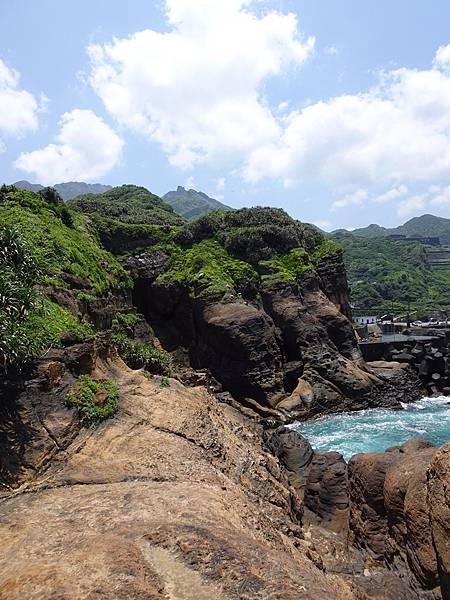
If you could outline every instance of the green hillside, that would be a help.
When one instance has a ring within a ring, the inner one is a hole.
[[[347,234],[340,234],[333,237],[343,246],[344,258],[351,290],[352,303],[361,309],[402,310],[410,303],[413,309],[421,313],[436,309],[450,310],[450,269],[432,270],[428,261],[426,248],[421,243],[388,240],[381,238],[364,238]]]
[[[81,195],[68,202],[68,206],[81,212],[119,220],[124,223],[164,225],[163,224],[179,225],[184,222],[182,218],[174,212],[172,208],[159,197],[153,194],[143,187],[132,185],[124,185],[113,189],[101,194],[93,194]]]
[[[354,236],[369,238],[385,237],[391,235],[404,235],[407,237],[439,237],[443,245],[450,245],[450,219],[439,217],[430,214],[426,214],[421,216],[413,218],[402,225],[395,228],[387,228],[374,224],[368,226],[363,228],[356,229],[350,232],[342,229],[334,231],[333,234],[341,234],[350,233]]]
[[[61,336],[69,333],[81,337],[92,334],[92,325],[78,312],[76,299],[82,295],[92,302],[98,297],[120,292],[130,285],[130,279],[117,260],[100,246],[95,234],[90,229],[85,216],[69,209],[55,192],[47,188],[38,193],[17,189],[12,186],[1,186],[0,194],[0,367],[17,358],[19,359],[59,343]]]
[[[176,191],[171,191],[163,196],[163,200],[172,206],[173,210],[187,220],[191,220],[217,210],[224,210],[229,211],[233,209],[212,198],[201,192],[192,189],[188,190],[181,186],[179,186]]]
[[[121,356],[128,364],[165,374],[170,368],[170,358],[145,339],[140,339],[133,328],[143,321],[130,304],[130,277],[120,263],[131,255],[144,251],[151,264],[152,255],[165,256],[163,267],[153,285],[170,296],[183,290],[193,296],[214,296],[215,300],[234,298],[257,299],[263,287],[280,281],[297,282],[310,273],[315,273],[321,260],[342,251],[337,244],[323,237],[315,228],[291,219],[283,210],[270,208],[243,209],[235,211],[218,211],[187,223],[160,199],[143,188],[128,185],[113,189],[101,195],[82,197],[66,204],[53,188],[45,188],[36,193],[4,185],[0,190],[0,369],[6,369],[43,350],[62,345],[65,338],[82,340],[105,328],[109,330]]]

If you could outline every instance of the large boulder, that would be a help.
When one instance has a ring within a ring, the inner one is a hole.
[[[273,401],[283,390],[283,359],[278,338],[278,334],[272,319],[263,311],[245,303],[232,302],[227,304],[215,303],[201,303],[197,312],[198,343],[196,348],[197,358],[202,364],[207,364],[213,375],[217,379],[237,398],[244,398],[248,396],[264,403]]]
[[[383,453],[362,454],[356,455],[349,461],[349,476],[351,507],[350,524],[357,544],[366,550],[372,558],[383,562],[409,580],[412,586],[429,592],[432,598],[450,598],[450,555],[449,550],[450,514],[448,493],[450,468],[450,443],[438,450],[425,440],[414,438],[401,446],[392,448]]]
[[[337,533],[347,535],[349,527],[349,495],[348,472],[347,465],[339,452],[330,452],[322,453],[316,452],[311,463],[305,495],[305,506],[315,518],[311,520]]]

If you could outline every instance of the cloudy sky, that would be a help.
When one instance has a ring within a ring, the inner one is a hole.
[[[450,217],[450,5],[449,0],[319,0],[78,0],[74,3],[51,0],[0,0],[0,181],[11,182],[22,179],[45,184],[74,180],[115,184],[137,183],[161,195],[180,184],[200,189],[234,207],[258,204],[280,206],[301,220],[313,222],[326,229],[363,226],[374,221],[389,227],[426,212]]]

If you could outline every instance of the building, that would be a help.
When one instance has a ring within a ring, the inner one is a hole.
[[[355,324],[363,326],[364,325],[373,325],[377,323],[377,317],[375,316],[361,316],[359,317],[355,317],[354,320]]]

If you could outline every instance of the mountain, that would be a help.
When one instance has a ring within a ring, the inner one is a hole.
[[[216,210],[224,210],[229,211],[234,209],[210,197],[204,193],[191,189],[187,190],[179,185],[176,191],[170,191],[163,196],[163,200],[172,206],[175,212],[180,215],[189,220],[202,216]]]
[[[29,191],[37,192],[43,189],[44,186],[43,186],[39,184],[34,184],[29,182],[25,180],[21,180],[14,183],[13,184],[17,189],[21,189]]]
[[[107,191],[111,189],[112,186],[95,183],[97,184],[90,184],[83,182],[66,182],[53,185],[53,186],[64,200],[69,200],[83,194],[99,194]],[[21,180],[14,183],[13,185],[17,188],[36,192],[41,190],[45,186],[31,183],[25,180]]]
[[[407,237],[439,237],[443,245],[450,244],[450,219],[439,217],[429,214],[413,218],[402,225],[395,228],[387,228],[374,224],[368,226],[350,231],[343,229],[336,230],[331,233],[336,234],[348,233],[358,237],[374,238],[385,237],[392,235],[403,235]]]
[[[172,207],[144,187],[132,185],[125,185],[112,188],[101,194],[89,194],[81,195],[69,201],[67,205],[86,214],[92,214],[117,220],[123,223],[163,225],[180,225],[184,222],[182,218],[174,212]]]
[[[419,217],[414,217],[402,226],[396,228],[395,233],[406,235],[410,237],[414,236],[433,237],[440,237],[442,244],[450,244],[450,219],[439,217],[430,214],[426,214]]]

